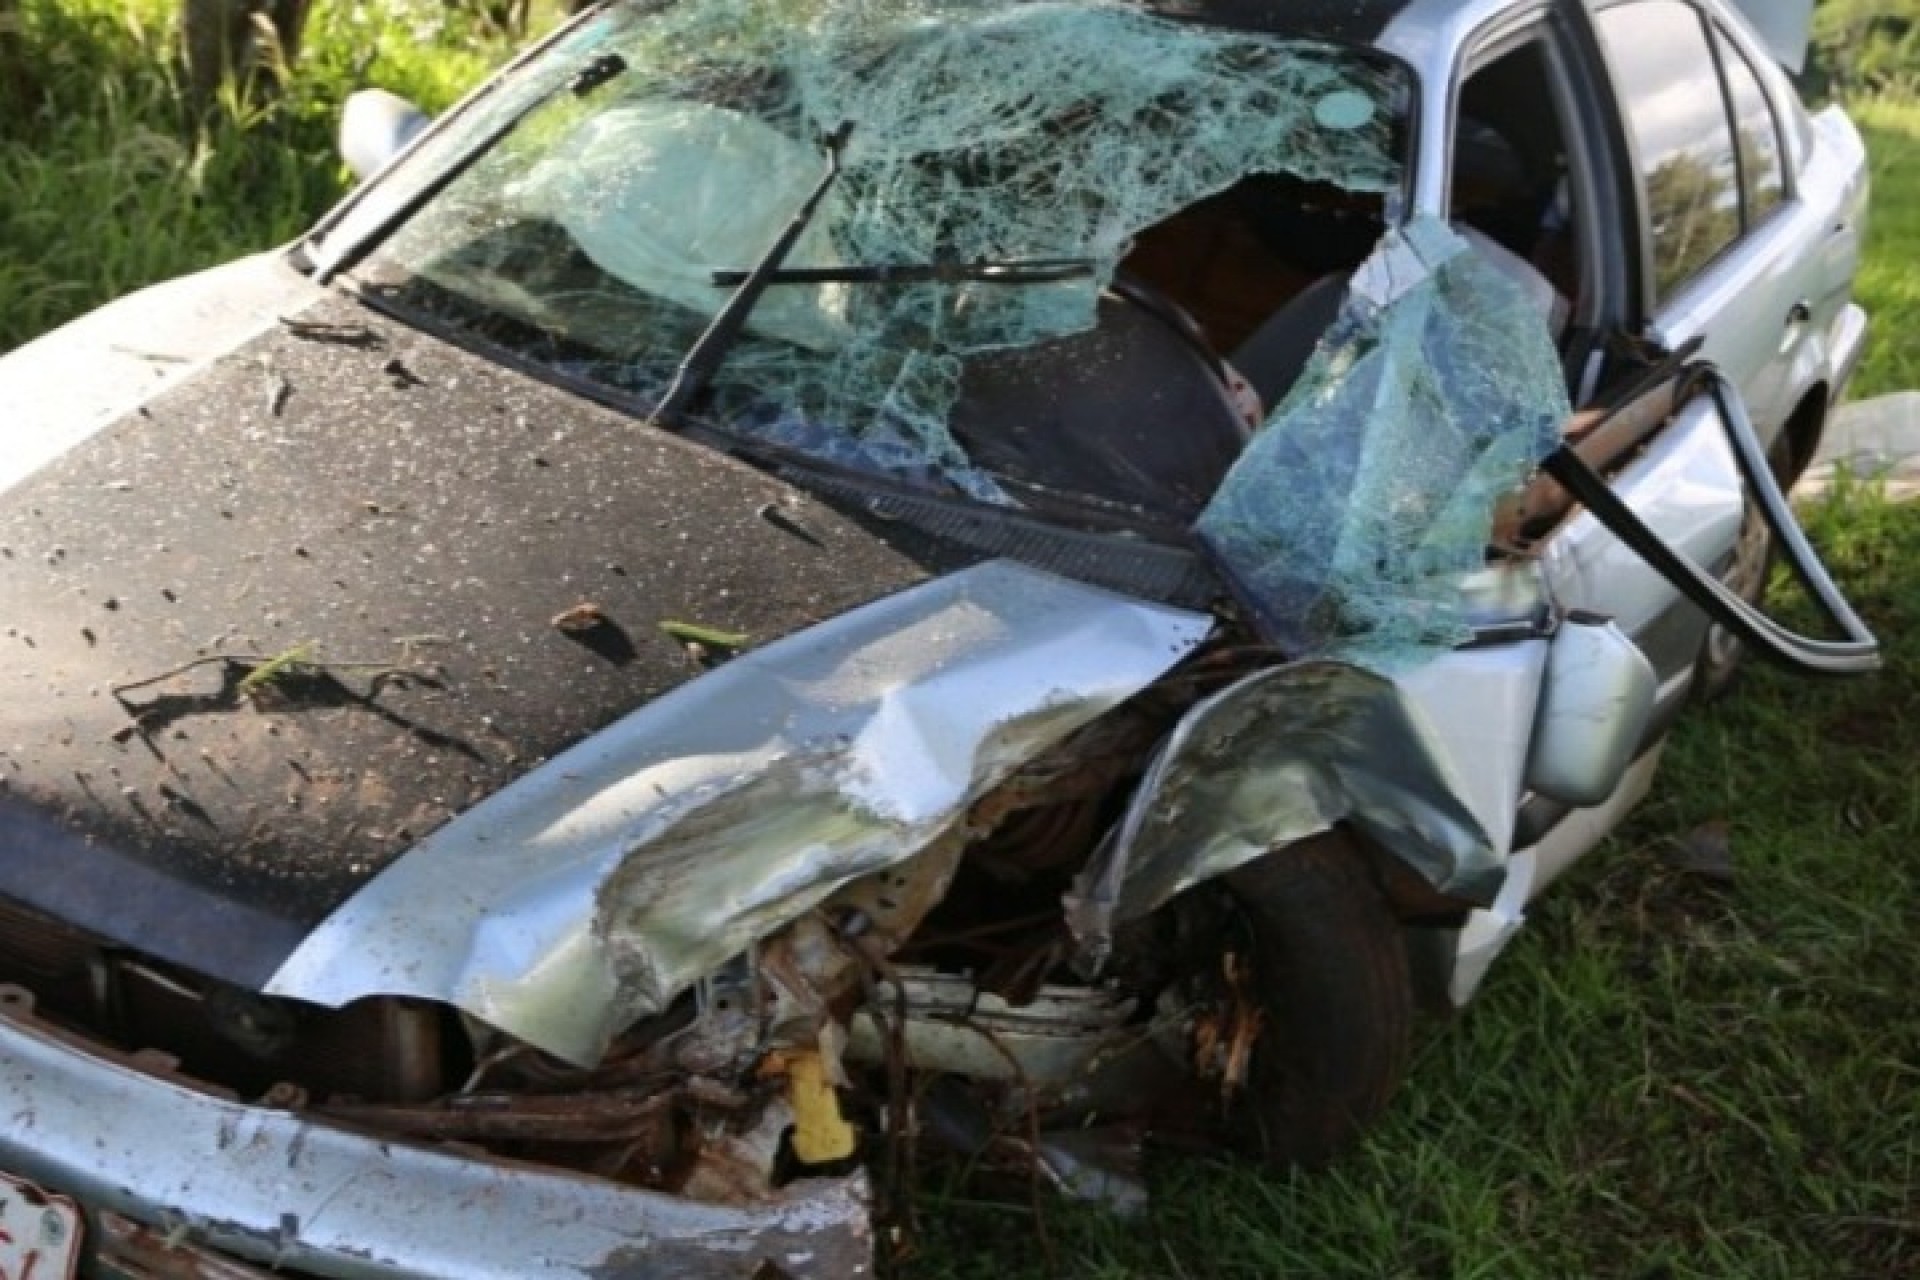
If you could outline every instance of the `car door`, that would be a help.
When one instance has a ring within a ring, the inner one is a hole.
[[[1548,299],[1542,315],[1560,338],[1576,408],[1615,398],[1644,371],[1605,353],[1642,328],[1645,266],[1631,165],[1616,127],[1612,95],[1589,31],[1569,17],[1569,6],[1513,12],[1466,44],[1453,97],[1448,220],[1509,271],[1537,277],[1525,293]],[[1655,666],[1664,707],[1674,706],[1686,688],[1706,628],[1706,617],[1638,554],[1589,513],[1550,501],[1522,522],[1560,607],[1611,616]],[[1707,399],[1697,398],[1634,429],[1632,442],[1603,459],[1616,489],[1665,541],[1702,564],[1717,565],[1727,558],[1741,522],[1741,480],[1719,416]]]
[[[1681,0],[1618,0],[1592,15],[1611,91],[1623,124],[1639,203],[1647,331],[1669,349],[1700,339],[1700,355],[1723,370],[1739,389],[1762,441],[1770,447],[1804,396],[1822,393],[1831,359],[1827,344],[1857,252],[1858,227],[1847,206],[1854,197],[1830,156],[1819,155],[1817,135],[1797,113],[1790,91],[1739,21],[1710,4]]]

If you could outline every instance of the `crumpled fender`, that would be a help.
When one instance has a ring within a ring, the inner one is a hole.
[[[1027,760],[1152,683],[1207,638],[1212,618],[1107,592],[1008,562],[989,562],[900,592],[738,657],[608,727],[434,832],[326,918],[271,979],[267,992],[337,1006],[367,995],[410,995],[445,1001],[547,1051],[581,1064],[596,1061],[612,1036],[855,879],[906,860],[964,815],[971,803]]]
[[[1088,865],[1067,899],[1068,921],[1091,968],[1103,963],[1114,927],[1149,913],[1187,888],[1220,876],[1278,847],[1349,822],[1450,896],[1482,904],[1492,901],[1506,875],[1506,857],[1546,642],[1532,639],[1492,649],[1458,651],[1397,679],[1337,660],[1302,661],[1254,673],[1195,706],[1172,732],[1137,790],[1115,836]],[[1483,700],[1482,716],[1439,715],[1445,700],[1463,696]]]

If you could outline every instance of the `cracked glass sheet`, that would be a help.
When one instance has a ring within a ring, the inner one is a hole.
[[[1180,23],[1094,0],[1011,5],[983,0],[688,0],[644,19],[630,14],[593,49],[620,52],[629,70],[581,100],[565,93],[540,110],[405,227],[376,259],[428,280],[445,296],[433,305],[529,324],[538,336],[495,335],[564,370],[654,400],[726,293],[706,282],[713,269],[743,269],[757,260],[826,168],[818,138],[851,121],[841,177],[787,266],[1090,259],[1089,277],[1047,284],[777,285],[768,291],[714,385],[713,417],[728,428],[835,462],[1007,502],[993,478],[972,464],[947,428],[967,356],[1088,330],[1099,294],[1136,233],[1255,172],[1283,172],[1361,192],[1394,191],[1402,176],[1396,145],[1408,94],[1401,72],[1356,50]]]
[[[412,995],[446,1002],[547,1051],[584,1066],[597,1061],[611,1037],[857,878],[904,861],[931,843],[1012,770],[1153,682],[1204,640],[1213,626],[1205,616],[1133,600],[1006,562],[990,562],[909,589],[735,658],[604,729],[435,831],[338,908],[309,935],[268,984],[267,991],[337,1007],[369,994]]]
[[[1199,705],[1183,719],[1142,780],[1115,835],[1081,874],[1066,900],[1068,923],[1094,969],[1104,963],[1114,927],[1144,916],[1189,887],[1214,879],[1275,849],[1348,822],[1389,849],[1441,891],[1480,903],[1491,900],[1504,880],[1504,860],[1485,829],[1462,799],[1443,744],[1415,705],[1388,678],[1343,662],[1317,660],[1291,664],[1250,675]]]
[[[1483,567],[1496,503],[1556,447],[1570,411],[1557,353],[1539,309],[1517,283],[1441,222],[1423,219],[1387,236],[1355,276],[1339,315],[1289,395],[1274,409],[1200,517],[1197,528],[1264,636],[1296,655],[1336,655],[1376,670],[1401,670],[1472,637],[1460,579]]]

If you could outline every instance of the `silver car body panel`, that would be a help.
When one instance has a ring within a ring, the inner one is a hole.
[[[1725,369],[1747,398],[1749,411],[1767,444],[1809,388],[1824,385],[1831,403],[1848,367],[1827,336],[1835,332],[1864,234],[1865,164],[1860,135],[1841,110],[1832,107],[1813,119],[1811,151],[1805,155],[1789,114],[1801,110],[1793,90],[1772,57],[1771,39],[1757,35],[1735,5],[1699,0],[1696,6],[1715,17],[1756,70],[1783,128],[1790,198],[1671,298],[1663,301],[1652,322],[1652,337],[1671,348],[1699,334],[1707,340],[1702,354]],[[1512,0],[1416,0],[1392,21],[1376,43],[1417,70],[1421,97],[1409,217],[1447,218],[1456,74],[1463,57],[1520,25],[1546,20],[1550,5]],[[1810,320],[1797,326],[1788,319],[1796,302],[1807,304]]]
[[[1198,705],[1178,724],[1137,789],[1113,840],[1096,853],[1068,899],[1068,920],[1091,967],[1104,961],[1115,926],[1142,917],[1182,891],[1256,859],[1271,849],[1350,821],[1446,892],[1487,902],[1501,886],[1547,645],[1538,638],[1446,654],[1405,677],[1391,678],[1333,660],[1300,662],[1252,674]]]
[[[1837,316],[1830,331],[1829,344],[1835,363],[1832,402],[1837,404],[1843,396],[1844,390],[1864,353],[1868,326],[1866,312],[1857,304],[1849,302]]]
[[[1416,118],[1417,136],[1409,215],[1447,218],[1452,144],[1454,69],[1463,52],[1489,24],[1505,24],[1521,12],[1545,9],[1539,4],[1517,4],[1512,0],[1416,0],[1394,18],[1376,40],[1378,47],[1411,65],[1417,72],[1422,100]]]
[[[1493,850],[1504,855],[1510,845],[1525,772],[1528,748],[1548,655],[1548,641],[1531,640],[1459,650],[1395,677],[1399,695],[1426,726],[1435,750],[1449,773],[1456,795],[1477,820]]]
[[[274,252],[255,255],[131,293],[0,357],[0,492],[4,492],[157,393],[184,380],[209,361],[319,299],[325,293]],[[104,483],[135,477],[102,477]],[[269,395],[264,379],[262,401]]]
[[[414,1277],[520,1280],[530,1274],[584,1280],[748,1280],[770,1262],[783,1274],[826,1279],[869,1274],[871,1249],[865,1181],[859,1177],[798,1182],[763,1201],[716,1205],[459,1151],[439,1151],[313,1122],[297,1114],[230,1101],[136,1069],[24,1020],[16,998],[0,1021],[0,1108],[10,1119],[0,1130],[0,1165],[45,1187],[145,1222],[162,1232],[277,1267],[344,1280]]]
[[[1454,1005],[1463,1006],[1475,995],[1492,964],[1524,924],[1526,906],[1536,900],[1556,878],[1615,829],[1650,790],[1663,747],[1656,744],[1629,767],[1611,796],[1600,805],[1571,812],[1536,844],[1515,851],[1508,862],[1508,880],[1493,903],[1470,912],[1461,929],[1453,933],[1452,962],[1447,983],[1449,998]]]
[[[1742,391],[1763,443],[1769,445],[1806,390],[1824,383],[1830,396],[1836,387],[1840,362],[1829,338],[1847,303],[1845,285],[1851,269],[1843,264],[1859,255],[1860,229],[1845,213],[1846,193],[1827,190],[1827,170],[1843,167],[1828,145],[1817,143],[1798,195],[1773,212],[1756,234],[1749,235],[1673,295],[1656,315],[1654,333],[1661,344],[1673,349],[1697,336],[1703,340],[1701,355],[1722,369]]]
[[[1661,682],[1655,708],[1664,707],[1684,692],[1706,627],[1705,614],[1677,594],[1667,581],[1584,509],[1550,538],[1540,557],[1555,599],[1561,607],[1609,615],[1645,652]],[[1615,488],[1653,530],[1675,548],[1701,564],[1717,564],[1734,544],[1742,516],[1742,483],[1723,423],[1710,397],[1701,396],[1684,406],[1673,421],[1614,481]]]
[[[1865,332],[1864,314],[1846,296],[1861,249],[1866,196],[1864,154],[1856,128],[1836,107],[1814,118],[1807,148],[1788,117],[1799,109],[1789,86],[1745,25],[1714,0],[1699,6],[1717,18],[1760,77],[1783,127],[1789,198],[1660,306],[1650,335],[1669,350],[1700,337],[1702,357],[1721,367],[1740,389],[1763,442],[1772,445],[1789,416],[1812,394],[1833,403],[1858,359]],[[1643,650],[1657,673],[1656,723],[1685,696],[1707,624],[1702,614],[1588,513],[1579,512],[1547,542],[1540,559],[1558,606],[1611,615]],[[1737,536],[1745,494],[1723,423],[1706,396],[1696,399],[1613,480],[1617,491],[1665,540],[1700,564],[1718,564]],[[1605,802],[1569,813],[1538,845],[1513,853],[1508,893],[1471,915],[1456,939],[1449,991],[1456,1004],[1470,1000],[1491,964],[1525,919],[1522,908],[1616,827],[1650,788],[1660,754],[1657,747],[1637,759]],[[1423,172],[1429,199],[1444,199],[1444,175]],[[1452,119],[1433,125],[1442,140]],[[1465,10],[1454,20],[1473,28]]]
[[[1573,811],[1536,844],[1514,855],[1526,854],[1533,862],[1525,900],[1534,901],[1587,851],[1611,834],[1650,790],[1666,743],[1662,739],[1633,762],[1612,795],[1600,805]]]
[[[268,992],[336,1006],[367,995],[412,995],[446,1001],[511,1034],[576,1063],[594,1062],[612,1036],[852,880],[906,859],[954,823],[979,796],[1024,761],[1144,688],[1197,646],[1213,627],[1208,617],[1129,599],[1007,562],[991,562],[910,589],[741,656],[664,696],[525,776],[428,837],[325,919],[269,982]]]

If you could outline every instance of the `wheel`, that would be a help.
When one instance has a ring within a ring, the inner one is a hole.
[[[1757,501],[1748,493],[1731,562],[1720,580],[1743,600],[1757,608],[1763,601],[1775,553],[1775,539]],[[1724,695],[1735,681],[1745,648],[1743,642],[1719,623],[1710,623],[1695,662],[1693,687],[1697,698],[1709,702]]]
[[[1316,1166],[1345,1150],[1384,1110],[1408,1068],[1415,999],[1402,928],[1365,858],[1345,835],[1332,833],[1280,848],[1224,878],[1249,931],[1255,995],[1263,1016],[1244,1084],[1227,1102],[1228,1139],[1244,1152],[1276,1166]]]
[[[1759,607],[1763,601],[1777,549],[1773,533],[1755,496],[1743,485],[1743,515],[1732,558],[1720,580],[1748,604]],[[1782,492],[1789,491],[1822,434],[1825,415],[1825,399],[1815,392],[1801,401],[1767,454],[1770,471]],[[1746,647],[1738,638],[1717,623],[1710,623],[1694,665],[1693,697],[1707,703],[1724,695],[1734,685]]]

